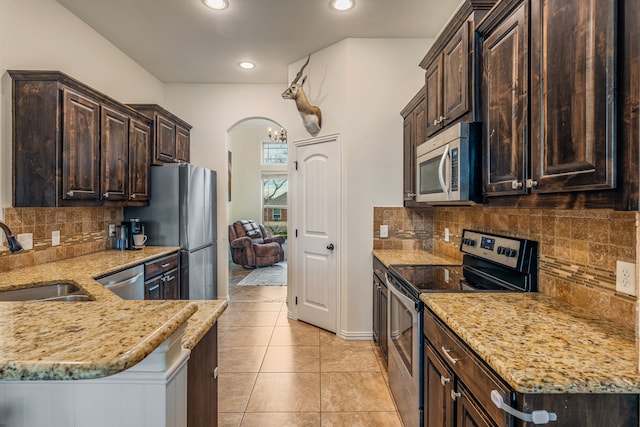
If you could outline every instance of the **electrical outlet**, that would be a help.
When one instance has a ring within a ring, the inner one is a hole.
[[[56,246],[60,245],[60,230],[54,230],[56,231],[52,231],[51,238],[52,242],[52,246]]]
[[[380,225],[380,238],[388,238],[388,225]]]
[[[450,233],[449,228],[445,228],[444,231],[444,240],[445,242],[449,242],[450,240]]]
[[[444,270],[444,279],[445,283],[449,283],[450,279],[449,275],[449,271],[446,267]]]
[[[116,225],[114,224],[109,224],[108,227],[108,237],[115,237],[116,233]]]
[[[22,234],[18,234],[16,237],[17,239],[20,243],[25,251],[33,249],[33,234],[31,233],[24,233]]]
[[[616,291],[630,295],[636,295],[635,270],[635,264],[618,260],[617,263],[616,286]]]

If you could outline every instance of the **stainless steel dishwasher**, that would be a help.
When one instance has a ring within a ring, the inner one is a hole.
[[[144,265],[140,265],[108,275],[100,277],[96,280],[117,295],[126,300],[144,300]]]

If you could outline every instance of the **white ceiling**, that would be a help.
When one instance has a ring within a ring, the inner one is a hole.
[[[377,38],[414,38],[435,37],[456,8],[460,0],[356,0],[356,9],[341,13],[329,8],[329,0],[229,0],[229,7],[222,11],[214,11],[205,7],[201,0],[56,0],[163,82],[168,83],[284,83],[287,78],[287,66],[311,53],[322,49],[348,37]],[[243,60],[251,60],[258,66],[253,70],[240,70],[236,64]],[[415,58],[416,66],[422,58]]]

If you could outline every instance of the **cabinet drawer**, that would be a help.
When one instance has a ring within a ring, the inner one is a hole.
[[[373,271],[375,275],[377,275],[381,282],[382,281],[386,286],[386,278],[385,273],[389,272],[388,271],[388,270],[383,263],[374,256],[373,259]]]
[[[148,279],[167,271],[178,267],[178,254],[174,254],[169,256],[154,260],[145,264],[145,279]]]
[[[436,351],[460,379],[461,381],[494,421],[499,425],[508,425],[508,416],[504,411],[496,407],[492,402],[490,394],[493,389],[499,391],[505,402],[511,402],[510,388],[458,337],[438,318],[429,310],[425,308],[423,332]]]

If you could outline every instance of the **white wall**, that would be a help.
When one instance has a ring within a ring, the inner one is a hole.
[[[18,69],[59,70],[124,103],[162,103],[164,87],[161,82],[57,2],[53,0],[0,0],[0,70],[1,82],[0,127],[0,207],[11,207],[11,79],[5,70]]]

